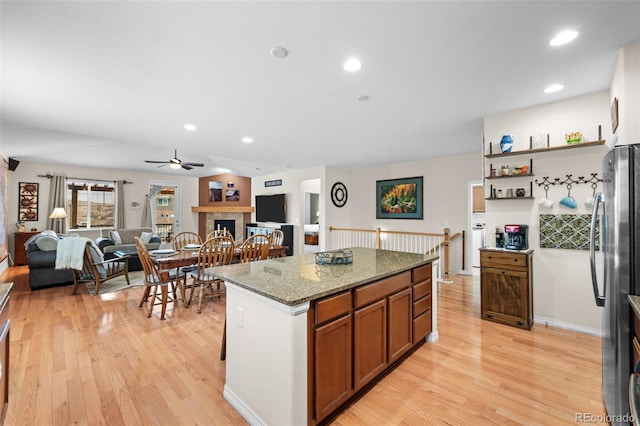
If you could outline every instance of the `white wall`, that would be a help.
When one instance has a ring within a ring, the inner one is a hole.
[[[635,43],[619,50],[610,92],[610,106],[614,99],[618,97],[619,107],[619,125],[617,131],[617,139],[616,144],[627,144],[640,143],[640,43]]]
[[[303,230],[304,220],[304,188],[301,182],[311,179],[319,179],[324,183],[325,175],[325,166],[316,166],[316,167],[305,169],[272,174],[252,178],[251,183],[251,189],[253,197],[250,204],[255,207],[255,195],[286,194],[287,212],[286,210],[287,224],[293,225],[294,229],[294,244],[293,251],[294,255],[303,253],[304,234]],[[319,236],[320,248],[324,247],[325,233],[325,226],[321,220]],[[265,187],[265,181],[282,179],[282,186]],[[325,213],[323,210],[323,197],[321,197],[321,202],[320,217],[324,219]],[[278,227],[281,224],[269,223],[265,223],[266,226]],[[255,221],[255,213],[252,213],[252,221]]]
[[[538,215],[542,213],[561,214],[587,214],[591,211],[584,206],[584,202],[592,193],[591,187],[585,184],[575,185],[571,192],[579,206],[577,210],[570,210],[558,205],[559,198],[567,195],[566,186],[552,186],[548,194],[555,202],[551,209],[539,208],[537,201],[544,196],[543,188],[534,184],[534,195],[537,200],[505,200],[487,201],[486,208],[487,238],[491,245],[495,245],[495,226],[512,223],[529,225],[529,247],[534,249],[533,266],[534,320],[595,333],[600,332],[602,311],[595,304],[591,285],[588,251],[559,249],[541,249],[539,245]],[[528,136],[538,133],[551,133],[551,146],[564,145],[564,133],[580,131],[590,140],[597,139],[597,126],[602,125],[603,139],[611,140],[609,91],[595,93],[534,107],[486,117],[484,125],[486,141],[498,142],[503,133],[516,134],[516,142],[512,150],[528,149]],[[606,144],[596,147],[558,151],[527,156],[507,157],[502,162],[499,158],[486,159],[487,169],[489,163],[514,165],[519,163],[526,164],[533,157],[533,173],[540,182],[544,176],[565,179],[567,174],[589,177],[592,172],[602,177],[601,159],[607,150]],[[495,185],[517,185],[513,181],[527,182],[529,178],[515,178],[502,181]],[[498,182],[493,180],[486,183]]]
[[[133,182],[124,186],[125,196],[125,227],[141,227],[142,217],[142,209],[149,186],[149,180],[160,180],[181,183],[181,201],[180,210],[182,221],[182,230],[198,232],[198,218],[197,213],[191,213],[191,206],[198,206],[198,178],[194,177],[140,172],[134,171],[67,166],[62,166],[40,163],[21,161],[16,171],[9,173],[8,208],[9,232],[13,233],[16,229],[15,224],[18,220],[18,182],[39,182],[38,222],[26,222],[26,229],[36,228],[38,230],[45,230],[49,212],[47,211],[50,185],[50,179],[37,176],[55,173],[63,173],[69,177],[106,180],[125,180]],[[131,210],[131,204],[134,200],[140,204],[139,210]],[[11,253],[13,253],[13,237],[9,237]]]

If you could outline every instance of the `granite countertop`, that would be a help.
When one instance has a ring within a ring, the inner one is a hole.
[[[628,299],[635,313],[639,318],[640,316],[640,296],[636,295],[628,295]]]
[[[286,305],[292,306],[313,300],[408,270],[437,260],[439,256],[362,248],[353,248],[353,264],[319,265],[315,264],[315,254],[298,255],[261,261],[210,268],[208,271],[222,279],[253,292]]]
[[[5,304],[10,292],[13,285],[13,283],[0,283],[0,307],[5,305],[3,304]]]
[[[480,249],[480,250],[499,251],[504,252],[521,253],[526,254],[533,253],[534,249],[520,250],[508,249],[504,248],[492,247],[487,246]]]

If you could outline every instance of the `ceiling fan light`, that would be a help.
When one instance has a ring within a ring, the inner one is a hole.
[[[168,165],[172,168],[175,169],[179,169],[181,168],[181,164],[180,163],[172,162]]]

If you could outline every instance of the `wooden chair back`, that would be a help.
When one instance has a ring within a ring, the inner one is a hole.
[[[245,240],[241,247],[240,262],[244,263],[247,262],[267,259],[268,257],[270,245],[269,236],[262,234],[255,234]]]
[[[206,268],[231,264],[234,256],[234,243],[232,239],[228,237],[221,236],[208,239],[201,245],[198,256],[198,269],[196,281],[205,279],[205,272]]]
[[[135,242],[138,255],[141,265],[142,265],[145,277],[145,283],[149,285],[155,285],[161,282],[160,275],[157,267],[153,262],[149,253],[145,245],[140,238],[136,236],[135,238]]]
[[[172,246],[174,250],[180,250],[185,246],[189,244],[193,244],[200,245],[202,244],[202,240],[198,234],[194,232],[187,231],[178,233],[173,239],[172,242]]]
[[[278,229],[275,229],[269,236],[270,245],[273,247],[281,247],[283,243],[284,238],[284,234],[282,230]]]

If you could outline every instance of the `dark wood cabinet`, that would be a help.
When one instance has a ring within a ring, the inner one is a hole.
[[[313,424],[321,422],[370,384],[379,378],[413,348],[420,344],[431,331],[431,263],[362,286],[312,302],[309,328],[313,330],[313,337],[309,349],[314,358],[310,363],[310,399]]]
[[[485,319],[529,330],[533,324],[532,263],[532,251],[524,252],[515,252],[481,249],[480,253],[481,271],[481,317]]]
[[[39,233],[39,231],[34,232],[16,232],[14,235],[14,265],[27,265],[28,261],[26,250],[24,244],[30,237]]]
[[[386,298],[354,312],[354,386],[357,391],[368,383],[385,369],[387,364],[387,307]]]
[[[316,391],[315,396],[315,417],[321,420],[349,399],[353,392],[352,379],[352,315],[348,314],[315,329],[315,371],[314,378]]]
[[[403,355],[411,348],[413,343],[412,334],[412,291],[410,287],[387,298],[388,306],[388,363],[393,363]]]

